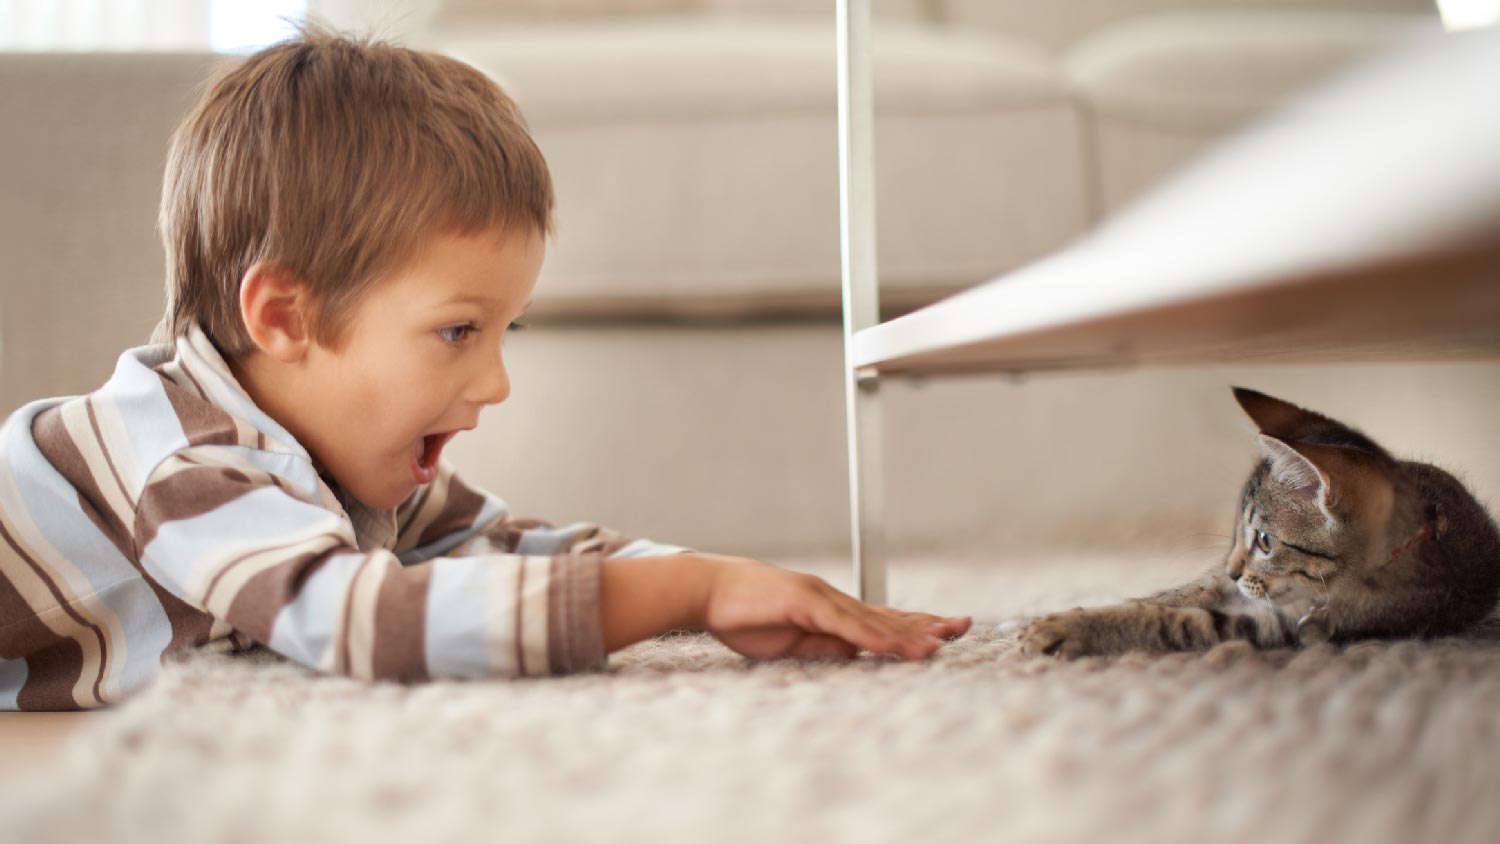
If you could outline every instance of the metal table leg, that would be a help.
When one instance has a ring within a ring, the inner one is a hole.
[[[860,599],[877,604],[886,603],[886,568],[883,526],[884,507],[882,433],[877,377],[873,373],[863,376],[852,367],[851,344],[855,332],[879,323],[876,253],[872,86],[870,52],[871,0],[837,0],[839,162],[843,321],[845,360],[846,411],[850,484],[851,529],[856,590]]]

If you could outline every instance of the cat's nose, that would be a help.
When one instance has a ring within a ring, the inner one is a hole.
[[[1242,560],[1236,559],[1227,564],[1226,569],[1228,576],[1236,582],[1240,579],[1244,572],[1244,565]]]

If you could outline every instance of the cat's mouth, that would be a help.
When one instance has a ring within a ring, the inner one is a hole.
[[[1237,584],[1238,591],[1245,597],[1254,600],[1261,600],[1269,598],[1264,583],[1257,578],[1252,578],[1247,576],[1241,578]]]

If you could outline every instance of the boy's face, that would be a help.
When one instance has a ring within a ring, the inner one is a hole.
[[[377,284],[362,298],[347,329],[345,344],[336,351],[313,343],[294,380],[299,396],[286,406],[298,425],[291,431],[344,490],[370,507],[389,508],[402,503],[419,485],[432,481],[441,448],[454,433],[476,426],[482,407],[504,401],[511,390],[502,355],[502,337],[529,304],[546,248],[541,235],[485,233],[471,238],[450,235],[434,237],[428,252],[398,274]]]

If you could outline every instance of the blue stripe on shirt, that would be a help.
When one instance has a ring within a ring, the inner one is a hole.
[[[398,561],[404,566],[438,557],[469,540],[485,526],[497,518],[509,515],[508,507],[504,501],[493,495],[484,494],[484,502],[478,515],[471,526],[462,530],[457,530],[443,536],[427,544],[410,549],[399,554]]]
[[[343,535],[344,539],[328,539],[330,546],[342,541],[353,547],[349,524],[332,512],[300,500],[275,487],[258,487],[220,507],[197,516],[169,521],[159,526],[150,543],[141,550],[141,562],[147,572],[180,598],[201,609],[201,594],[189,594],[188,585],[193,583],[193,592],[200,592],[207,587],[203,577],[205,568],[263,549],[281,547],[320,534]]]
[[[167,395],[162,376],[143,364],[141,358],[152,360],[158,357],[162,346],[133,349],[119,359],[112,379],[99,391],[119,408],[119,418],[125,429],[126,441],[123,446],[130,449],[134,465],[147,476],[162,459],[186,447],[187,438],[178,416]],[[137,498],[147,478],[123,478],[133,497]],[[117,448],[123,444],[111,441],[111,446]]]
[[[6,455],[12,482],[41,539],[63,559],[72,561],[88,586],[81,590],[76,582],[69,587],[79,598],[93,595],[119,619],[126,636],[121,640],[110,639],[114,649],[109,655],[109,671],[117,678],[122,694],[159,672],[159,656],[171,642],[171,623],[152,589],[112,541],[90,521],[78,518],[79,493],[51,464],[29,436],[32,418],[56,402],[46,400],[29,404],[10,419],[0,435],[0,452]],[[15,526],[22,528],[17,512]],[[27,543],[36,537],[21,537]]]
[[[363,553],[334,553],[305,581],[297,598],[279,612],[274,623],[268,645],[272,650],[307,666],[318,667],[334,638],[335,609],[345,600],[352,578],[367,555]]]
[[[427,601],[426,626],[424,632],[424,653],[430,677],[480,677],[491,673],[487,637],[485,628],[489,599],[486,593],[483,566],[515,565],[520,558],[512,557],[479,556],[433,559]]]

